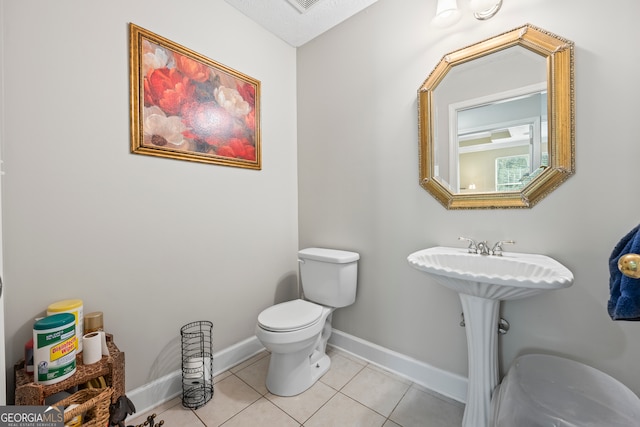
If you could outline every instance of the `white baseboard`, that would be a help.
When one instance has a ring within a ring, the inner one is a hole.
[[[435,367],[397,352],[340,331],[333,329],[329,344],[339,349],[355,355],[367,361],[383,368],[437,393],[462,403],[466,403],[467,385],[467,378]]]
[[[460,402],[466,403],[467,378],[445,371],[378,345],[334,329],[329,340],[330,345],[383,368],[444,396]],[[182,394],[182,377],[181,370],[176,371],[133,390],[127,392],[127,396],[134,402],[138,414],[144,413]],[[213,377],[250,358],[265,349],[255,335],[218,352],[213,354]]]

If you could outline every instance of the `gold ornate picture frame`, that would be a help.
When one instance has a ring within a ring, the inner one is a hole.
[[[261,166],[260,89],[259,81],[219,63],[178,44],[130,23],[130,65],[131,153],[259,170]]]

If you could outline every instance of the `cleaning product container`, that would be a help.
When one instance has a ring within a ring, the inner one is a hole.
[[[77,343],[77,351],[82,352],[82,341],[81,337],[84,335],[83,320],[84,319],[83,312],[83,301],[80,299],[67,299],[50,304],[47,308],[47,316],[59,313],[70,313],[75,316],[75,320]]]
[[[213,388],[212,367],[212,330],[213,326],[212,322],[206,321],[198,321],[187,324],[181,328],[182,359],[182,405],[187,408],[196,409],[204,405],[212,398],[214,390]]]
[[[70,313],[59,313],[39,320],[34,323],[33,332],[34,376],[35,382],[42,384],[53,384],[61,381],[76,373],[76,354],[77,342],[75,319],[74,315]]]

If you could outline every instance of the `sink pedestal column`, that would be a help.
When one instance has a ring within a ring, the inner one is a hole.
[[[491,407],[491,395],[498,383],[498,337],[497,330],[499,318],[499,311],[500,301],[459,293],[464,315],[468,350],[468,376],[467,403],[465,408],[462,427],[488,427]]]

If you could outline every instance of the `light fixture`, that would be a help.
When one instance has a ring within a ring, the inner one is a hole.
[[[433,20],[433,24],[441,28],[450,26],[458,22],[461,18],[461,14],[457,6],[457,0],[438,0],[436,14]]]
[[[434,25],[441,28],[450,26],[458,22],[461,17],[461,13],[457,6],[457,0],[438,0],[437,5],[436,14],[432,21]],[[487,20],[494,16],[501,8],[503,0],[469,0],[469,7],[473,11],[475,19],[482,20]]]
[[[503,0],[470,0],[470,7],[474,13],[474,17],[479,20],[486,20],[494,16],[500,9],[502,5]]]

